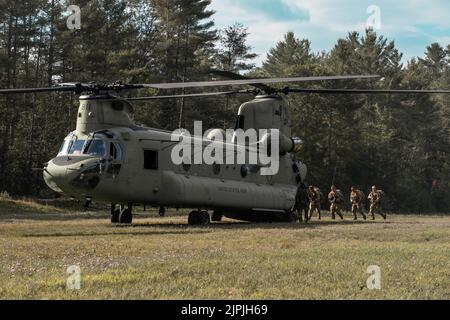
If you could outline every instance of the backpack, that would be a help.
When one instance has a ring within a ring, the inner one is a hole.
[[[319,197],[318,201],[321,202],[323,202],[321,201],[325,198],[324,197],[322,193],[319,188],[315,187],[314,189],[316,193],[317,193]]]
[[[336,193],[336,198],[337,202],[343,202],[344,200],[344,196],[341,190],[339,189],[337,189],[335,195]]]
[[[358,191],[358,195],[360,199],[360,203],[364,204],[365,203],[366,197],[363,191],[359,190]]]

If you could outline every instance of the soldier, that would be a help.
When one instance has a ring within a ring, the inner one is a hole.
[[[303,220],[303,214],[304,216],[305,222],[308,222],[309,217],[308,216],[308,206],[309,202],[308,193],[308,188],[304,183],[300,183],[300,184],[297,189],[295,205],[294,210],[297,210],[299,221],[302,222]]]
[[[328,195],[328,200],[330,204],[330,211],[332,215],[332,219],[335,220],[335,214],[338,214],[342,220],[344,219],[342,213],[341,215],[341,211],[343,208],[344,200],[342,192],[336,188],[337,187],[333,185],[329,194]]]
[[[366,216],[363,211],[364,201],[365,196],[364,193],[357,188],[355,187],[351,187],[350,200],[352,208],[352,212],[354,216],[354,220],[358,220],[357,215],[358,212],[362,215],[364,220],[366,220]]]
[[[375,213],[377,213],[382,216],[385,221],[387,217],[387,216],[380,211],[381,198],[384,193],[380,190],[377,190],[376,186],[372,186],[372,190],[369,195],[368,197],[370,204],[370,211],[369,211],[372,216],[372,220],[375,220]]]
[[[309,210],[308,219],[306,220],[311,220],[313,212],[317,209],[318,213],[319,220],[321,220],[321,210],[320,212],[322,197],[323,197],[321,192],[319,188],[313,186],[309,186],[308,192],[309,204]]]

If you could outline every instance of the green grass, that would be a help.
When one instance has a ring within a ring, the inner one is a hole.
[[[314,221],[310,224],[250,224],[227,221],[204,228],[186,226],[186,217],[172,216],[157,219],[155,212],[137,215],[133,226],[112,226],[107,220],[108,214],[96,211],[92,212],[77,211],[10,200],[0,200],[0,298],[5,299],[106,299],[360,299],[450,299],[450,216],[412,216],[392,215],[387,222],[382,221],[354,223],[348,214],[344,222],[333,222],[328,217],[322,222]],[[66,290],[66,268],[71,265],[80,265],[82,273],[81,291]],[[382,274],[382,290],[370,290],[366,288],[368,265],[380,265]]]

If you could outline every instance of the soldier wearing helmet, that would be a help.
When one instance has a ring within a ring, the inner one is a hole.
[[[333,185],[329,194],[328,195],[328,200],[330,204],[330,211],[332,215],[332,219],[335,220],[335,215],[337,214],[343,221],[343,216],[341,212],[343,208],[344,202],[344,198],[342,192],[336,188],[337,187]]]
[[[357,213],[361,214],[364,220],[366,220],[366,216],[363,211],[364,203],[365,196],[363,192],[357,188],[353,186],[352,185],[350,196],[351,208],[354,218],[354,220],[358,220]]]
[[[376,186],[372,186],[371,192],[370,192],[368,197],[370,204],[370,208],[369,212],[372,216],[372,220],[375,220],[375,213],[376,213],[382,216],[385,221],[387,217],[387,216],[381,212],[380,208],[381,204],[381,199],[384,194],[384,192],[380,190],[378,190]]]
[[[319,188],[315,187],[311,185],[308,189],[309,206],[309,210],[308,219],[309,221],[311,218],[313,213],[317,210],[319,220],[321,220],[321,203],[323,196]]]
[[[300,183],[297,189],[295,205],[294,210],[296,210],[300,222],[303,222],[303,215],[306,223],[309,219],[308,212],[309,206],[308,189],[307,185],[302,182],[303,183]]]

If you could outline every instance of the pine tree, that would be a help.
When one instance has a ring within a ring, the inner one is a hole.
[[[214,43],[217,39],[217,32],[214,28],[214,22],[210,19],[214,12],[208,9],[211,0],[152,0],[158,20],[159,29],[162,34],[162,42],[159,50],[156,54],[160,68],[159,73],[161,80],[183,82],[202,78],[201,74],[206,74],[212,64],[210,58],[214,51]],[[160,122],[163,128],[174,129],[189,122],[189,113],[196,110],[185,110],[187,101],[180,99],[178,109],[175,105],[175,101],[170,101],[159,103],[161,107]],[[180,93],[185,93],[183,89]]]
[[[426,65],[433,73],[435,75],[441,74],[446,64],[446,58],[447,54],[446,50],[437,43],[434,43],[429,46],[426,49],[425,55],[425,59],[419,59],[419,61]]]
[[[284,39],[277,44],[276,47],[271,49],[267,55],[267,59],[263,64],[263,68],[268,75],[273,76],[287,75],[286,71],[290,69],[292,66],[296,66],[309,63],[313,57],[310,47],[311,45],[310,41],[306,39],[301,40],[296,38],[294,32],[288,32],[284,37]]]
[[[220,38],[217,56],[217,65],[218,69],[237,73],[250,70],[254,68],[255,64],[247,62],[254,60],[258,55],[250,52],[252,48],[247,43],[247,39],[249,35],[248,28],[245,28],[241,23],[237,23],[220,31]]]

